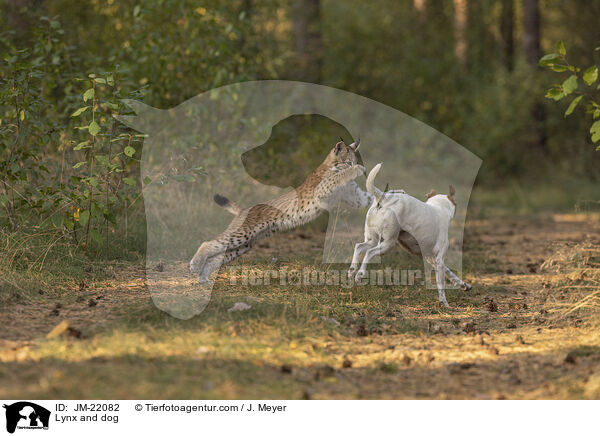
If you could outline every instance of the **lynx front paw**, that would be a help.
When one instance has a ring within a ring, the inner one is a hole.
[[[201,266],[202,266],[200,262],[196,262],[193,260],[192,260],[189,265],[190,272],[194,274],[200,274],[201,270]]]
[[[197,280],[198,284],[212,286],[214,283],[214,281],[207,277],[199,276]]]

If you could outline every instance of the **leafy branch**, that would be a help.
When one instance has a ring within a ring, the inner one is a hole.
[[[579,67],[572,65],[567,58],[567,51],[563,41],[559,41],[556,45],[556,51],[545,55],[539,60],[539,65],[559,73],[568,72],[569,76],[562,83],[553,85],[546,93],[545,97],[555,101],[559,101],[570,95],[575,95],[564,113],[565,117],[572,114],[582,101],[586,103],[586,113],[591,116],[594,121],[590,128],[591,139],[594,144],[600,141],[600,105],[596,102],[600,88],[600,84],[596,86],[598,75],[598,68],[595,64],[583,70]],[[598,145],[595,150],[600,151],[600,145]],[[580,81],[585,85],[580,87]],[[596,47],[596,51],[600,50],[600,47]]]

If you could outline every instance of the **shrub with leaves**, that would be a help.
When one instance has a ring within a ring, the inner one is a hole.
[[[595,64],[584,69],[571,64],[567,59],[567,51],[564,43],[560,40],[556,45],[556,52],[547,54],[540,59],[539,65],[550,69],[559,73],[568,73],[568,76],[562,83],[553,85],[546,93],[546,97],[555,101],[558,101],[571,95],[575,96],[573,97],[565,112],[565,116],[570,116],[582,102],[585,104],[586,113],[590,115],[594,121],[590,128],[591,139],[594,144],[600,142],[600,106],[597,101],[600,101],[599,96],[600,84],[596,85],[598,77],[598,68]],[[600,151],[600,145],[598,145],[595,150]],[[596,51],[600,50],[600,47],[596,47]]]
[[[48,165],[44,160],[44,151],[51,142],[56,141],[62,126],[60,116],[49,102],[49,96],[53,94],[64,77],[58,66],[68,49],[60,39],[63,32],[59,21],[42,16],[39,26],[34,29],[34,40],[28,48],[21,48],[11,43],[10,32],[0,35],[0,53],[3,53],[0,71],[0,173],[2,177],[0,181],[0,218],[6,218],[13,228],[26,222],[41,211],[49,211],[59,195],[54,186],[46,185],[40,189],[40,185],[49,173]]]
[[[86,85],[81,95],[82,105],[72,113],[71,117],[77,119],[80,124],[74,127],[83,135],[80,142],[74,143],[73,149],[80,160],[72,166],[73,172],[70,177],[69,200],[70,210],[55,219],[55,225],[64,226],[77,236],[78,232],[82,235],[83,242],[88,245],[90,237],[101,245],[103,232],[108,246],[110,231],[117,228],[117,213],[127,212],[132,200],[140,191],[137,180],[129,175],[130,169],[139,163],[140,149],[143,136],[129,131],[113,117],[120,113],[127,113],[127,108],[123,107],[122,98],[139,98],[141,90],[126,94],[118,84],[118,69],[102,74],[91,74],[85,79],[78,79]]]

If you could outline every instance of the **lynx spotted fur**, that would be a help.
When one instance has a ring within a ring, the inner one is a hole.
[[[298,188],[272,200],[243,209],[224,197],[216,195],[215,202],[236,216],[224,232],[213,240],[202,243],[190,263],[190,270],[197,275],[199,283],[209,282],[211,274],[225,264],[231,261],[251,249],[257,241],[278,232],[291,229],[314,220],[323,212],[340,201],[344,201],[353,207],[360,208],[369,206],[372,201],[372,195],[362,190],[353,180],[365,171],[364,167],[357,163],[356,152],[359,146],[359,141],[349,145],[341,141],[336,144],[322,164],[313,172],[306,179]]]

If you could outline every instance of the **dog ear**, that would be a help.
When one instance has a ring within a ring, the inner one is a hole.
[[[384,200],[386,195],[389,190],[389,183],[386,183],[385,190],[384,188],[383,194],[379,200],[378,201],[377,205],[378,209],[381,205],[381,202]]]
[[[432,197],[438,194],[438,193],[435,189],[431,189],[426,195],[426,198],[427,200]]]
[[[449,185],[449,192],[447,196],[450,201],[456,206],[455,195],[455,190],[453,186],[451,185]]]

